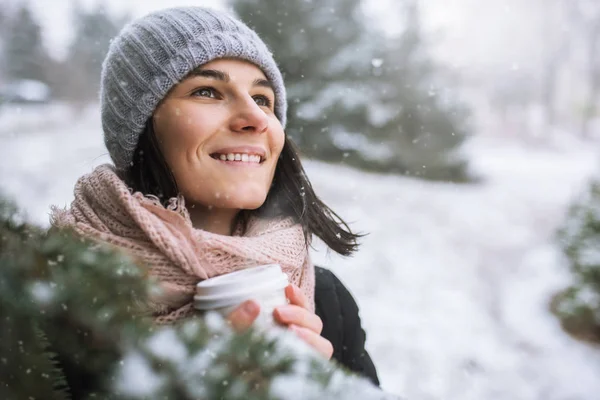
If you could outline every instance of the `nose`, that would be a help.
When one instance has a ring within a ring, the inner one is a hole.
[[[247,99],[242,99],[238,102],[235,114],[231,121],[231,128],[234,132],[245,133],[261,133],[266,131],[268,127],[268,117],[265,113],[249,95]]]

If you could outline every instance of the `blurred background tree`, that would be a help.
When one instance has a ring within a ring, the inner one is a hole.
[[[0,84],[6,79],[6,58],[5,60],[6,53],[5,44],[5,40],[7,33],[7,28],[9,19],[6,10],[0,8]]]
[[[594,0],[576,0],[564,4],[571,23],[572,28],[578,30],[583,43],[585,55],[584,72],[587,82],[587,92],[584,98],[582,106],[583,108],[581,126],[581,134],[584,138],[590,135],[590,125],[592,120],[598,117],[598,103],[600,100],[600,3]]]
[[[102,63],[106,55],[111,39],[117,35],[120,30],[130,18],[129,16],[119,17],[112,16],[103,3],[99,1],[93,9],[87,10],[79,5],[74,8],[72,18],[75,28],[73,39],[69,46],[67,56],[62,68],[63,74],[60,85],[63,89],[63,96],[75,104],[87,104],[98,101]]]
[[[1,36],[0,45],[0,83],[5,83],[0,88],[0,96],[10,101],[21,102],[48,102],[54,100],[66,101],[78,110],[87,105],[98,101],[101,65],[108,49],[110,39],[115,36],[130,17],[114,17],[100,0],[95,7],[89,10],[81,6],[79,2],[73,2],[72,22],[74,27],[73,38],[64,58],[58,59],[50,56],[43,43],[40,25],[31,10],[29,3],[25,2],[2,10],[0,29]]]
[[[372,124],[366,129],[387,148],[392,150],[383,163],[387,169],[413,176],[436,180],[463,181],[469,179],[466,163],[458,151],[461,145],[470,132],[469,113],[465,105],[456,100],[456,94],[446,87],[450,84],[446,71],[435,62],[428,52],[428,43],[421,27],[421,15],[418,1],[411,0],[403,2],[401,25],[404,26],[402,33],[385,41],[381,47],[384,50],[373,66],[378,98],[377,108],[387,110],[388,118],[378,124]]]
[[[12,16],[3,16],[6,25],[3,29],[4,45],[4,67],[6,78],[12,80],[26,79],[27,80],[34,80],[47,83],[48,79],[45,67],[49,59],[49,55],[47,53],[42,40],[41,27],[34,17],[27,5],[21,5]]]
[[[600,181],[593,181],[584,196],[573,204],[562,229],[559,233],[560,245],[566,258],[571,275],[571,285],[566,289],[554,297],[551,306],[553,312],[560,318],[563,328],[577,338],[600,343]]]

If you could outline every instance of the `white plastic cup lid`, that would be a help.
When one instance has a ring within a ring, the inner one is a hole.
[[[194,297],[194,308],[201,310],[209,310],[221,308],[241,303],[246,300],[260,296],[266,293],[284,289],[288,284],[288,279],[286,275],[278,264],[270,264],[249,268],[212,278],[199,282],[196,286],[196,294]]]

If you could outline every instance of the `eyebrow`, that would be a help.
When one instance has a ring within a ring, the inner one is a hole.
[[[230,76],[226,73],[218,70],[206,69],[195,69],[188,75],[191,77],[203,77],[223,81],[227,83],[230,81]]]
[[[275,91],[272,82],[266,79],[258,78],[253,81],[253,86],[263,87],[271,89],[274,93]]]
[[[188,77],[203,77],[217,80],[222,81],[226,83],[230,83],[230,75],[226,72],[218,70],[197,68],[190,73]],[[268,88],[274,91],[274,86],[268,79],[258,78],[253,81],[252,85],[254,88],[255,86]]]

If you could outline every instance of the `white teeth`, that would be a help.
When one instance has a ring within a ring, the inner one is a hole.
[[[262,157],[258,155],[251,155],[243,153],[230,153],[228,154],[220,154],[215,157],[223,161],[235,161],[255,163],[261,163]]]

